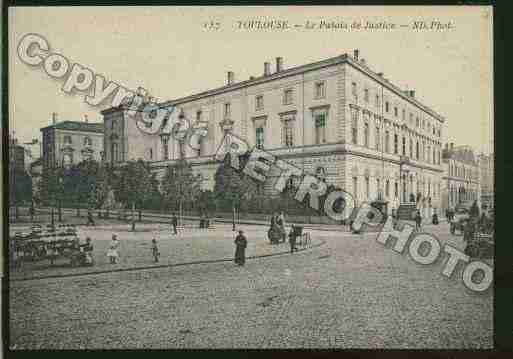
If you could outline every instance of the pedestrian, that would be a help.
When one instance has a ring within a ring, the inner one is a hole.
[[[283,241],[284,243],[286,240],[286,234],[285,225],[286,227],[285,221],[285,217],[283,211],[282,211],[279,216],[279,220],[282,231]]]
[[[293,224],[291,227],[291,230],[289,234],[289,242],[291,250],[291,254],[295,251],[297,251],[296,246],[296,232],[295,227]]]
[[[107,257],[108,255],[111,264],[115,264],[118,262],[119,258],[119,254],[118,249],[120,244],[117,238],[116,234],[112,234],[112,239],[107,252]]]
[[[172,220],[173,234],[177,235],[177,231],[178,219],[175,213],[173,213],[172,216]]]
[[[159,252],[156,239],[154,238],[153,237],[151,247],[153,258],[154,256],[154,261],[157,262],[159,261],[160,252]]]
[[[83,246],[82,244],[83,256],[83,264],[86,265],[93,265],[93,257],[92,259],[93,246],[91,242],[91,238],[90,237],[86,237],[86,242]]]
[[[245,264],[245,250],[247,246],[247,240],[245,236],[244,235],[242,230],[239,230],[239,234],[236,237],[234,242],[236,246],[235,257],[234,261],[237,265],[242,266]]]
[[[31,202],[31,205],[29,209],[29,213],[31,218],[31,222],[35,221],[34,220],[35,210],[34,206],[34,202]]]
[[[89,207],[87,215],[87,219],[88,221],[86,225],[88,226],[90,225],[95,226],[95,223],[93,217],[92,211]]]
[[[433,212],[432,220],[432,224],[436,225],[440,224],[439,223],[438,217],[436,211],[434,214]]]
[[[421,229],[421,226],[422,218],[420,214],[420,211],[417,211],[417,213],[415,217],[416,229],[418,231],[422,230]]]

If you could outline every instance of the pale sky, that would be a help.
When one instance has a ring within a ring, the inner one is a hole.
[[[493,61],[492,8],[471,6],[459,7],[369,7],[267,7],[21,7],[9,9],[9,112],[10,128],[22,142],[40,137],[40,128],[51,124],[51,112],[57,112],[60,120],[82,120],[86,113],[90,122],[101,122],[100,110],[106,107],[91,107],[83,101],[88,91],[68,95],[61,90],[64,80],[51,79],[41,67],[32,67],[19,60],[16,50],[19,42],[26,33],[41,34],[50,43],[50,51],[62,54],[73,63],[78,63],[130,89],[144,88],[161,100],[169,100],[224,85],[227,71],[234,71],[236,81],[263,74],[263,62],[270,61],[274,70],[275,57],[283,56],[284,68],[300,65],[347,53],[357,48],[372,70],[383,73],[393,83],[403,88],[415,89],[417,98],[446,118],[444,142],[453,142],[457,145],[471,145],[475,150],[489,152],[493,143]],[[308,30],[301,28],[286,30],[246,30],[237,28],[237,21],[250,20],[286,20],[291,24],[305,24],[307,20],[317,22],[322,19],[350,24],[355,21],[383,21],[411,26],[388,30]],[[452,29],[443,31],[428,30],[418,31],[412,30],[413,21],[434,21],[451,22]],[[202,25],[209,20],[220,22],[220,30],[205,30]]]

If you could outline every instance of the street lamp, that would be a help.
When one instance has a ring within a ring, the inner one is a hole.
[[[58,212],[59,222],[62,222],[62,203],[61,205],[62,198],[63,182],[63,178],[61,174],[59,174],[58,183],[59,181],[59,185],[58,204]]]

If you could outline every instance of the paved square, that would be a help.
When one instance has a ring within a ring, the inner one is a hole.
[[[161,263],[174,263],[220,258],[232,259],[234,248],[230,225],[216,224],[217,228],[210,231],[190,230],[177,238],[168,235],[169,225],[147,224],[138,226],[139,232],[132,233],[114,225],[114,229],[123,242],[119,267],[134,270],[56,278],[20,280],[30,275],[37,276],[67,274],[85,269],[30,267],[14,272],[10,282],[10,346],[18,349],[50,348],[69,349],[86,348],[333,348],[491,348],[493,344],[493,290],[478,294],[466,289],[461,280],[461,269],[450,280],[440,275],[446,257],[429,266],[419,266],[406,254],[400,255],[376,242],[376,233],[359,235],[333,231],[309,230],[318,246],[297,253],[250,259],[244,267],[238,267],[231,261],[138,270],[134,268],[153,265],[149,245],[152,236],[156,235],[163,252]],[[267,226],[244,226],[249,242],[248,255],[273,253],[289,250],[287,245],[270,246],[266,239]],[[112,229],[83,227],[79,230],[94,237],[96,266],[86,271],[111,269],[104,254]],[[441,241],[462,247],[461,237],[449,236],[445,225],[434,228]]]

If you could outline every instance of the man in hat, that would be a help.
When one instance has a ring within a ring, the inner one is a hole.
[[[177,234],[177,229],[178,221],[177,217],[175,213],[174,212],[172,216],[172,220],[173,234],[177,235],[175,234]]]
[[[239,230],[239,234],[237,235],[235,240],[234,242],[236,246],[235,257],[234,261],[237,265],[242,266],[245,264],[245,250],[247,246],[247,240],[245,236],[244,235],[242,230]]]

